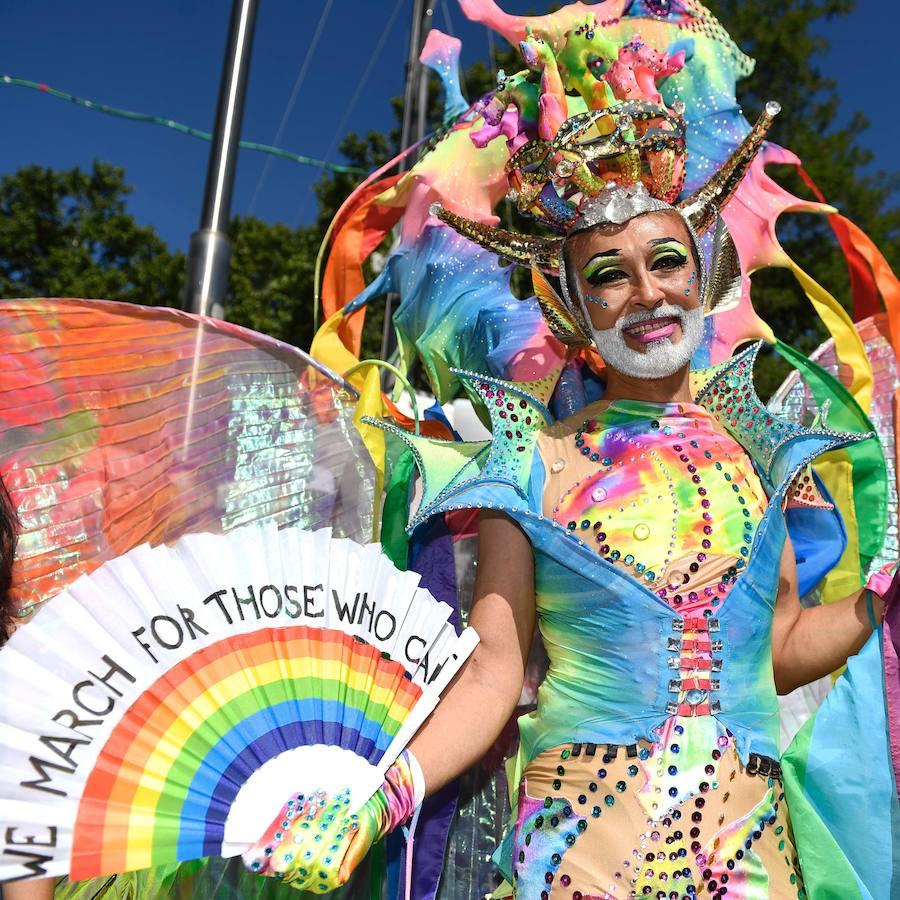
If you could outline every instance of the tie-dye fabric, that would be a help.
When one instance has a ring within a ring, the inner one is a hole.
[[[686,722],[670,719],[659,742],[619,747],[567,744],[546,750],[527,766],[519,788],[519,811],[514,831],[513,882],[516,897],[523,898],[583,898],[661,897],[692,900],[704,896],[762,900],[803,897],[803,884],[778,767],[742,763],[727,735],[718,735],[715,720],[709,717]]]
[[[423,497],[411,529],[435,514],[474,507],[501,510],[524,528],[534,550],[536,609],[550,665],[534,712],[520,719],[520,748],[507,773],[515,791],[513,823],[495,859],[522,898],[556,897],[693,896],[702,892],[749,899],[798,895],[801,889],[777,769],[779,721],[771,658],[771,626],[791,503],[810,502],[810,511],[833,520],[827,499],[818,506],[807,464],[818,455],[866,436],[793,425],[767,411],[752,388],[752,350],[694,378],[695,404],[654,404],[630,401],[591,405],[578,416],[553,425],[546,408],[547,385],[522,385],[459,371],[492,416],[492,442],[441,442],[382,425],[410,445],[423,474]],[[559,757],[568,746],[570,755],[636,754],[612,781],[609,765],[571,774]],[[653,865],[647,859],[654,832],[662,837]],[[616,854],[596,856],[603,843],[619,848]]]
[[[748,456],[705,409],[695,404],[650,404],[620,400],[613,405],[595,404],[575,419],[549,428],[537,441],[545,473],[543,513],[582,537],[597,551],[653,590],[677,610],[714,609],[724,600],[739,571],[743,569],[768,500]]]

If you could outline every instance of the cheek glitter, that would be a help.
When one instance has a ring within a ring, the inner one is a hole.
[[[684,291],[685,296],[689,296],[691,292],[691,286],[696,278],[696,271],[691,273],[688,281],[688,285]]]

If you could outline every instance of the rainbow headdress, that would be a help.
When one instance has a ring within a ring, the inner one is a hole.
[[[219,854],[228,857],[244,850],[257,839],[293,791],[350,789],[352,806],[361,806],[382,782],[385,771],[437,703],[440,692],[478,642],[471,628],[458,637],[448,618],[451,610],[418,586],[418,575],[397,571],[375,543],[363,546],[329,532],[251,525],[223,535],[189,534],[170,547],[141,546],[80,578],[11,638],[0,659],[5,695],[0,717],[0,834],[5,838],[0,880],[67,873],[75,880]]]
[[[667,106],[658,91],[635,73],[663,78],[682,70],[685,55],[682,50],[671,56],[653,50],[636,35],[622,47],[605,37],[592,15],[584,23],[565,32],[556,48],[529,28],[518,46],[528,69],[511,79],[502,74],[496,92],[478,107],[488,125],[499,125],[511,103],[518,130],[506,143],[511,154],[505,165],[508,195],[522,213],[564,237],[548,237],[520,234],[474,220],[436,202],[430,212],[468,239],[506,259],[531,266],[537,301],[554,337],[575,348],[591,345],[591,330],[581,303],[571,297],[562,249],[565,236],[601,223],[622,223],[640,213],[673,208],[683,216],[698,258],[703,258],[697,237],[715,225],[711,272],[701,274],[700,292],[707,315],[733,308],[740,300],[740,265],[734,243],[718,211],[731,199],[781,107],[771,100],[757,122],[715,174],[688,197],[676,203],[685,182],[686,127],[683,102]],[[569,116],[572,93],[586,109]],[[537,117],[528,127],[528,109]]]

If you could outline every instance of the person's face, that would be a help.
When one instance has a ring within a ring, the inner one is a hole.
[[[670,346],[678,344],[684,337],[684,319],[681,314],[697,310],[700,306],[698,266],[692,252],[690,238],[685,223],[677,213],[660,211],[641,215],[614,229],[595,229],[575,234],[567,242],[567,265],[580,286],[586,309],[595,328],[603,333],[615,328],[627,348],[638,353],[644,353],[665,343]],[[667,316],[664,307],[671,307]]]

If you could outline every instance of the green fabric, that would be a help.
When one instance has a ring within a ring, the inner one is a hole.
[[[809,900],[857,900],[863,898],[856,876],[842,851],[803,792],[811,739],[815,721],[813,716],[795,737],[789,749],[781,759],[782,777],[806,892]]]
[[[859,557],[860,571],[866,574],[872,561],[881,550],[884,539],[887,519],[888,493],[887,471],[882,447],[878,440],[865,440],[846,447],[843,451],[851,459],[854,500],[858,521],[866,523],[867,527],[859,530]],[[809,387],[820,409],[826,401],[831,401],[826,425],[834,430],[861,433],[875,430],[871,422],[846,388],[828,372],[795,349],[780,341],[776,341],[776,351],[797,369]]]
[[[382,514],[381,543],[384,551],[398,569],[406,570],[409,540],[406,530],[408,518],[411,485],[415,470],[414,456],[411,450],[404,447],[391,468]]]
[[[64,878],[57,886],[54,900],[214,900],[305,900],[323,896],[296,890],[273,879],[254,875],[244,868],[240,858],[225,859],[209,858],[73,883]],[[329,900],[358,900],[363,897],[381,900],[380,886],[384,873],[379,867],[364,860],[347,885],[328,895]]]
[[[383,893],[382,889],[386,879],[386,839],[382,838],[374,845],[369,854],[371,873],[369,880],[369,900],[383,900]]]

